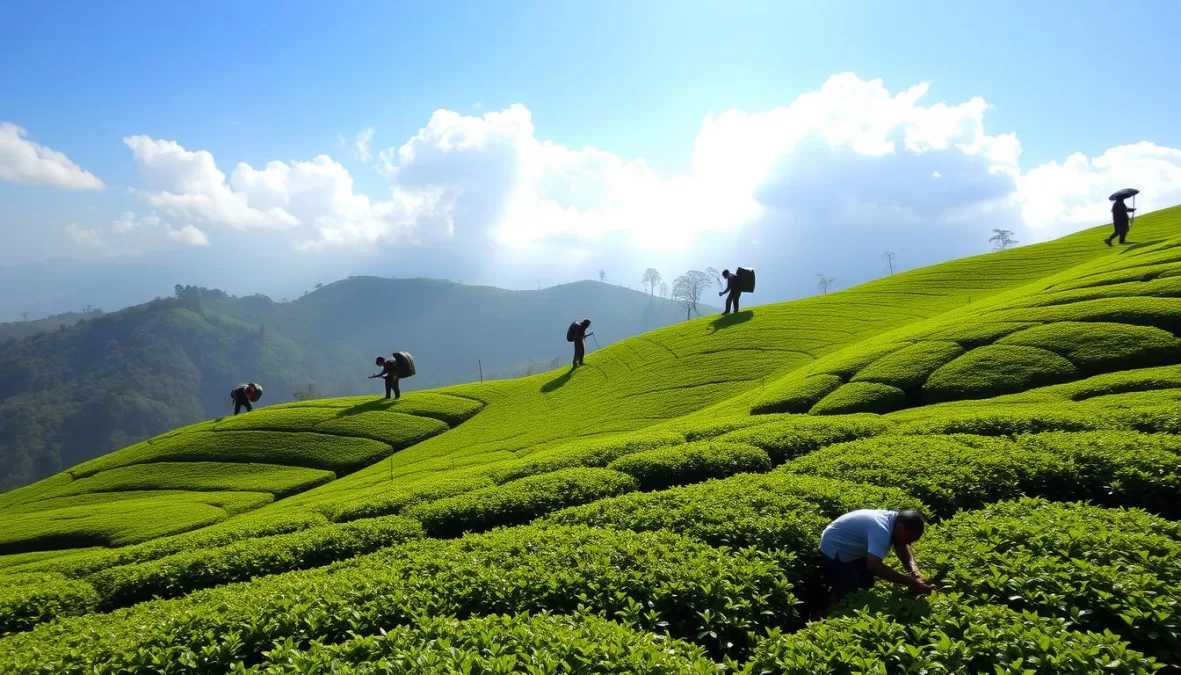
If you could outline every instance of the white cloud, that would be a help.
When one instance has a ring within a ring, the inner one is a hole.
[[[69,224],[66,228],[67,235],[76,245],[95,252],[102,252],[106,250],[106,245],[98,231],[93,229],[81,228],[74,224]]]
[[[1030,228],[1045,231],[1047,235],[1060,234],[1068,229],[1110,222],[1110,194],[1127,187],[1138,188],[1142,194],[1137,196],[1137,210],[1143,212],[1181,203],[1181,149],[1167,148],[1148,142],[1112,147],[1098,157],[1090,158],[1077,152],[1062,162],[1052,161],[1032,169],[1021,178],[1018,198],[1023,205],[1023,220]]]
[[[136,215],[134,211],[128,211],[120,218],[112,222],[112,229],[117,233],[127,233],[131,231],[135,228],[137,223],[136,219]]]
[[[209,239],[205,233],[191,224],[178,229],[168,227],[168,236],[173,240],[188,246],[201,247],[209,246]]]
[[[206,151],[190,152],[174,141],[156,140],[146,136],[133,136],[122,139],[132,151],[141,175],[149,189],[143,196],[150,205],[175,214],[184,215],[241,229],[250,228],[284,229],[299,226],[299,220],[281,209],[273,208],[259,210],[248,205],[245,196],[235,192],[225,181],[225,175],[217,169],[212,155]]]
[[[1014,134],[990,135],[983,130],[987,103],[979,97],[957,105],[918,103],[929,90],[924,83],[892,96],[880,80],[864,81],[850,73],[832,77],[817,91],[805,93],[786,106],[755,113],[732,110],[706,117],[696,138],[689,170],[679,176],[660,176],[643,161],[592,148],[573,149],[535,137],[531,112],[521,104],[479,116],[436,110],[427,125],[403,145],[378,152],[378,167],[390,179],[395,199],[419,235],[466,237],[488,233],[503,244],[526,246],[547,241],[588,244],[621,235],[626,243],[647,248],[685,249],[703,232],[730,232],[768,215],[776,194],[791,192],[784,180],[804,174],[817,156],[829,167],[829,178],[840,182],[842,168],[864,161],[858,181],[870,185],[874,171],[898,171],[903,156],[922,176],[943,175],[950,169],[942,163],[959,163],[958,183],[977,183],[977,189],[957,191],[964,203],[946,204],[945,208],[998,198],[998,186],[1011,188],[1021,147]],[[888,195],[856,193],[864,184],[853,184],[840,198],[847,217],[899,217],[914,205]],[[835,165],[830,158],[840,156],[845,163]]]
[[[354,139],[354,147],[358,158],[363,162],[368,163],[372,158],[372,142],[375,132],[374,128],[370,127],[359,132]]]
[[[347,151],[370,163],[389,180],[390,193],[384,202],[356,192],[350,172],[325,154],[307,161],[271,162],[260,168],[240,163],[226,179],[209,152],[191,152],[174,142],[139,136],[126,138],[149,188],[143,197],[164,215],[238,228],[301,228],[292,240],[301,249],[370,244],[378,241],[427,243],[449,241],[483,252],[499,244],[505,251],[559,251],[575,257],[602,245],[647,251],[692,251],[694,246],[741,230],[767,247],[796,244],[801,236],[855,233],[877,247],[881,229],[896,228],[898,237],[925,237],[931,253],[956,237],[976,237],[994,226],[1022,230],[1023,240],[1031,240],[1030,232],[1103,223],[1107,213],[1106,194],[1126,184],[1145,190],[1144,209],[1181,200],[1181,151],[1144,143],[1112,149],[1092,160],[1078,155],[1022,172],[1021,144],[1015,133],[989,133],[984,120],[991,106],[980,96],[957,103],[930,102],[927,82],[891,93],[882,82],[844,72],[782,106],[763,111],[728,110],[705,116],[692,144],[691,160],[682,173],[659,175],[643,160],[592,147],[572,148],[536,136],[531,113],[523,104],[471,115],[437,109],[426,124],[402,144],[378,151],[371,145],[376,132],[371,127],[340,143]]]
[[[103,188],[103,182],[90,173],[82,169],[62,153],[29,140],[25,129],[9,122],[0,122],[0,180],[16,183],[47,185],[61,188],[83,190],[97,190]]]
[[[119,218],[112,222],[112,230],[117,233],[122,234],[126,234],[142,226],[154,227],[160,225],[161,220],[155,212],[152,212],[140,219],[134,211],[127,211]]]
[[[133,152],[148,189],[140,194],[148,203],[174,217],[184,217],[238,229],[264,228],[279,229],[310,227],[320,234],[316,240],[296,245],[316,246],[339,241],[360,241],[395,240],[412,234],[413,224],[404,214],[414,206],[397,201],[373,202],[368,196],[355,193],[353,180],[347,169],[326,155],[317,156],[310,161],[270,162],[260,170],[239,162],[229,178],[217,168],[212,154],[205,151],[190,152],[176,142],[137,136],[123,139]],[[197,241],[196,236],[188,234],[185,241]]]

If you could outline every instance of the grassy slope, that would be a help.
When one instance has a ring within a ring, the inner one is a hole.
[[[513,377],[545,369],[568,358],[561,323],[554,325],[554,316],[594,317],[598,342],[605,344],[683,319],[678,303],[613,285],[585,281],[537,291],[511,291],[423,279],[358,278],[333,283],[290,303],[275,303],[263,296],[233,298],[221,292],[191,288],[178,297],[159,300],[109,314],[82,315],[50,332],[46,320],[0,326],[0,490],[21,486],[129,444],[227,411],[227,389],[243,380],[261,381],[266,387],[265,405],[290,401],[312,383],[321,397],[377,390],[380,384],[365,380],[376,354],[399,349],[415,354],[420,374],[405,387],[421,389],[479,379],[481,360],[484,375]]]
[[[278,499],[215,527],[110,552],[0,557],[0,570],[16,573],[44,570],[82,578],[103,566],[137,563],[144,584],[159,584],[154,560],[204,546],[228,546],[245,537],[291,537],[284,532],[401,513],[422,523],[429,537],[527,522],[565,506],[594,502],[597,510],[562,522],[680,531],[709,544],[737,543],[808,557],[824,518],[859,504],[921,502],[942,518],[1023,494],[1141,508],[1172,517],[1181,492],[1179,448],[1169,434],[1181,431],[1176,405],[1181,378],[1175,347],[1181,291],[1181,208],[1138,218],[1137,245],[1114,251],[1101,246],[1097,229],[1044,244],[919,269],[835,294],[677,324],[591,352],[585,368],[415,394],[393,404],[360,397],[275,406],[238,420],[199,425],[121,451],[0,497],[0,514],[20,515],[21,529],[0,541],[8,552],[132,543],[226,519],[226,504],[192,499],[203,490],[270,492]],[[269,454],[273,469],[308,472],[263,488],[244,470],[228,485],[193,462],[255,462]],[[638,492],[778,465],[758,487],[728,479],[686,501],[673,490]],[[692,529],[680,526],[677,513],[726,490],[719,504],[729,524],[716,531],[697,514]],[[88,493],[103,507],[70,537],[69,514]],[[809,566],[780,559],[799,593],[806,589]],[[1079,629],[1112,628],[1142,650],[1152,648],[1126,629],[1094,620]],[[887,495],[828,486],[843,480],[898,490]],[[358,545],[333,555],[305,550],[302,559],[325,561],[366,552]],[[136,491],[134,498],[103,500],[89,485]],[[239,454],[212,441],[254,437]],[[786,658],[771,641],[758,656],[764,663]],[[167,529],[145,509],[154,500],[175,528]],[[787,402],[813,410],[810,416],[776,414]],[[158,476],[159,497],[145,493],[143,476]],[[323,562],[275,564],[269,557],[265,569],[279,571]],[[549,607],[495,602],[499,612]],[[111,571],[124,598],[136,584]],[[744,540],[726,531],[754,517]],[[135,513],[141,533],[114,523]],[[386,443],[374,464],[365,443]],[[384,534],[366,539],[366,547],[397,541]],[[234,580],[228,576],[194,583],[190,589]],[[1007,436],[1023,432],[1053,432],[1011,441]],[[890,412],[886,415],[829,415],[836,412]],[[311,538],[330,543],[336,529]],[[101,595],[111,580],[94,577]],[[345,442],[358,445],[350,461]],[[698,633],[699,645],[718,648]],[[268,547],[294,546],[278,538]],[[948,621],[979,620],[957,614]]]

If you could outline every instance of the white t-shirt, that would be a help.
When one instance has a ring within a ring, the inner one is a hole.
[[[870,553],[883,560],[890,550],[897,511],[876,509],[863,509],[850,512],[841,516],[828,525],[822,534],[820,548],[822,553],[832,559],[840,561],[849,561],[864,558]]]

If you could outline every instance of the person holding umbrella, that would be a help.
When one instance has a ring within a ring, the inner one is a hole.
[[[1118,236],[1120,245],[1125,244],[1126,237],[1130,227],[1129,214],[1134,214],[1136,209],[1127,207],[1124,200],[1131,196],[1134,204],[1138,190],[1129,188],[1113,193],[1109,198],[1113,202],[1112,213],[1114,232],[1104,241],[1108,246],[1112,246],[1112,240]]]

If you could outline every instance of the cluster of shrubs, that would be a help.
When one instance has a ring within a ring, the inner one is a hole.
[[[399,516],[386,517],[320,526],[297,532],[250,539],[215,548],[196,549],[149,561],[120,566],[94,573],[86,578],[101,598],[100,608],[106,610],[130,605],[157,597],[168,597],[185,594],[194,590],[295,570],[316,567],[364,554],[398,543],[423,536],[422,526],[415,520]]]
[[[268,653],[307,649],[316,643],[333,643],[421,622],[423,616],[450,616],[460,619],[489,614],[584,612],[615,619],[644,631],[662,632],[697,643],[715,655],[746,653],[763,626],[786,625],[796,620],[796,601],[778,566],[767,555],[753,550],[727,551],[668,532],[637,533],[578,527],[521,527],[451,540],[419,539],[325,568],[270,576],[252,582],[201,591],[182,598],[144,603],[110,613],[67,618],[0,640],[0,663],[12,664],[12,673],[175,672],[228,672],[239,662],[262,663]]]
[[[783,471],[836,478],[867,484],[897,487],[927,503],[935,517],[948,517],[961,510],[979,508],[990,502],[1030,495],[1065,501],[1085,499],[1111,505],[1137,506],[1172,515],[1180,513],[1175,497],[1181,484],[1181,457],[1167,444],[1139,443],[1146,435],[1129,432],[1096,432],[1089,434],[1049,434],[1028,436],[1017,439],[962,435],[935,437],[888,435],[830,446],[784,465]]]
[[[260,675],[302,675],[308,673],[411,672],[427,675],[452,675],[456,673],[625,673],[640,675],[672,675],[718,673],[722,672],[700,647],[652,633],[638,631],[592,615],[495,615],[466,619],[429,617],[414,625],[398,626],[383,634],[357,637],[337,645],[318,645],[309,650],[292,649],[285,653],[282,648],[267,652],[267,662],[259,671]]]
[[[27,573],[0,576],[0,637],[25,630],[39,623],[59,617],[89,613],[95,610],[99,602],[99,596],[89,584],[54,573]]]
[[[451,537],[501,526],[525,523],[547,513],[571,505],[582,504],[636,490],[639,486],[634,478],[624,473],[604,468],[570,468],[511,481],[502,485],[496,485],[421,504],[407,510],[406,514],[421,521],[430,537]]]
[[[527,455],[524,460],[504,467],[489,470],[488,475],[498,484],[526,477],[574,467],[606,467],[613,461],[627,455],[686,442],[684,435],[671,431],[649,431],[606,440],[579,441],[560,445]]]
[[[863,508],[924,508],[917,500],[898,489],[884,488],[810,476],[774,472],[769,474],[749,474],[656,492],[629,494],[559,511],[545,518],[540,524],[572,525],[577,524],[637,531],[670,531],[683,534],[713,545],[738,549],[753,547],[772,554],[805,603],[814,604],[819,598],[803,596],[814,586],[818,569],[818,541],[821,533],[830,520],[848,511]]]
[[[1016,611],[1003,607],[976,606],[953,594],[938,594],[929,600],[896,598],[872,603],[869,607],[814,623],[793,635],[775,631],[759,645],[750,664],[750,672],[788,675],[890,673],[1109,673],[1121,675],[1150,675],[1161,665],[1131,648],[1116,635],[1072,631],[1064,621]]]
[[[231,520],[194,531],[156,539],[147,542],[115,549],[89,551],[84,554],[46,560],[22,566],[20,570],[57,572],[76,579],[108,568],[153,560],[186,551],[219,547],[239,541],[295,532],[327,524],[328,520],[319,514],[304,512],[281,512],[271,515],[253,515],[249,518]]]
[[[713,478],[722,478],[741,473],[761,473],[771,470],[771,461],[766,451],[748,444],[728,442],[699,441],[666,447],[623,456],[609,464],[607,468],[633,476],[642,490],[659,490],[678,485],[697,483]]]
[[[450,497],[494,485],[492,479],[484,475],[457,475],[450,473],[440,477],[433,476],[407,484],[397,483],[363,491],[345,500],[331,500],[320,508],[331,521],[340,522],[397,514],[415,505]]]
[[[1167,662],[1181,665],[1181,568],[1181,524],[1132,509],[1110,509],[1075,503],[1052,503],[1037,498],[993,504],[980,511],[964,512],[941,524],[919,543],[918,554],[940,588],[961,593],[970,603],[1002,605],[1059,619],[1075,630],[1115,633],[1138,650]]]
[[[780,464],[793,458],[808,454],[828,445],[874,436],[884,433],[891,428],[891,423],[876,415],[865,414],[832,418],[805,416],[790,417],[777,421],[726,433],[717,437],[719,441],[750,444],[766,451],[774,464]]]

